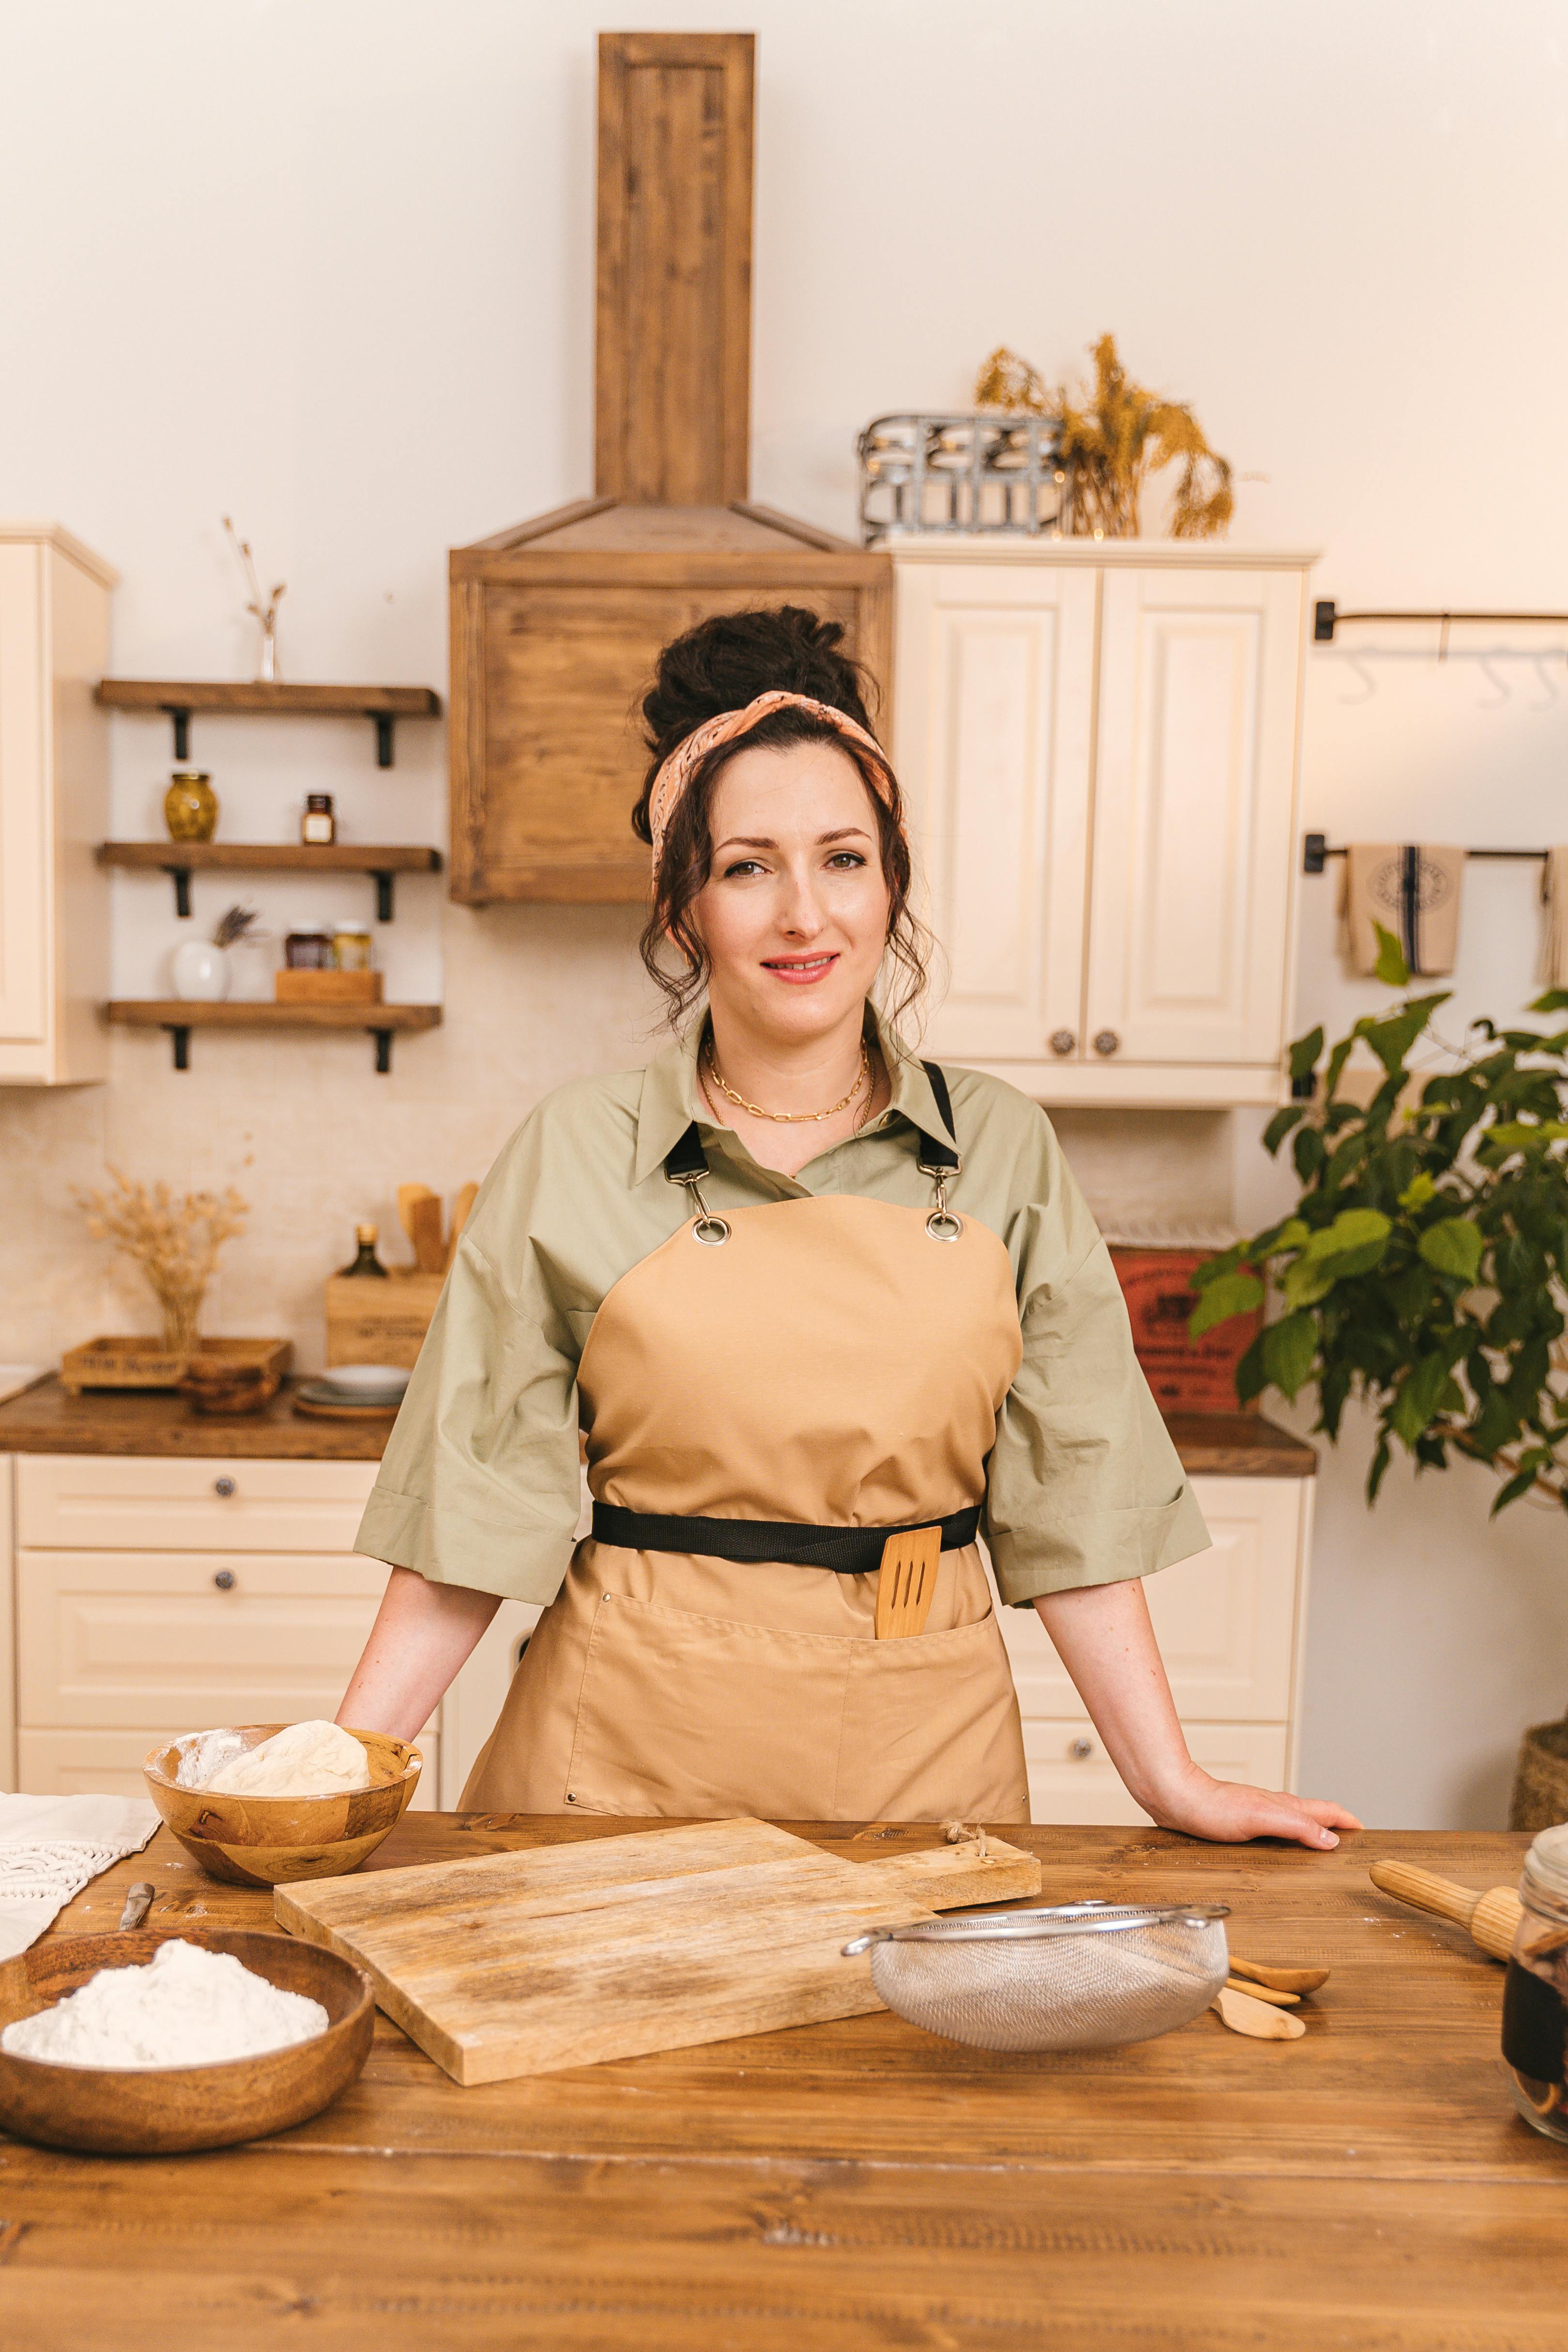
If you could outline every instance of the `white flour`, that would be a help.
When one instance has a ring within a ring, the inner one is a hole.
[[[213,1952],[180,1938],[162,1944],[150,1964],[100,1970],[76,1992],[33,2017],[10,2023],[0,2035],[0,2046],[12,2054],[59,2063],[104,2068],[140,2068],[195,2065],[248,2057],[314,2038],[328,2029],[328,2012],[318,2001],[272,1986],[230,1954]]]

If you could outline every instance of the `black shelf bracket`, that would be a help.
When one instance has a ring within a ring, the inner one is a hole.
[[[395,877],[392,870],[374,869],[373,876],[376,887],[376,920],[381,923],[389,923],[394,919],[395,907]]]
[[[375,726],[377,748],[377,766],[383,770],[394,767],[394,715],[389,712],[374,711],[369,713]]]
[[[375,1070],[378,1075],[389,1074],[392,1066],[392,1044],[394,1033],[390,1029],[379,1028],[373,1031],[375,1043]]]
[[[190,869],[184,866],[170,866],[164,869],[174,882],[176,917],[188,919],[191,914],[190,882]]]
[[[177,1072],[187,1072],[190,1066],[189,1049],[191,1030],[188,1024],[171,1024],[167,1030],[173,1045],[173,1067]]]
[[[1320,832],[1308,832],[1303,838],[1303,855],[1302,870],[1305,875],[1317,876],[1324,873],[1328,853],[1327,836]]]
[[[184,763],[189,758],[189,722],[191,714],[188,708],[166,703],[163,707],[174,723],[174,757],[176,763]]]

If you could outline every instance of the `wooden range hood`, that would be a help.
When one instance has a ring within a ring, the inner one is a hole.
[[[886,690],[890,657],[891,560],[749,502],[751,272],[754,37],[750,35],[602,35],[599,41],[595,495],[451,553],[451,898],[459,901],[642,902],[648,893],[647,855],[628,823],[645,764],[637,709],[661,645],[702,616],[728,609],[796,601],[845,623],[849,646]]]

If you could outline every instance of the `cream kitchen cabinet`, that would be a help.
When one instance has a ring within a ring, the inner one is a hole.
[[[1047,1103],[1117,1105],[1266,1103],[1279,1097],[1290,1007],[1300,697],[1309,556],[1155,542],[1009,542],[893,539],[897,621],[893,750],[914,814],[930,919],[946,956],[949,984],[926,1032],[929,1051],[997,1072]]]
[[[1194,1759],[1217,1777],[1294,1789],[1300,1741],[1300,1697],[1313,1487],[1311,1477],[1194,1477],[1193,1488],[1214,1540],[1212,1549],[1148,1579],[1144,1588],[1178,1711]],[[1142,1823],[1148,1819],[1124,1788],[1033,1607],[999,1612],[1023,1716],[1032,1814],[1037,1823]]]
[[[141,1762],[151,1748],[192,1728],[235,1721],[278,1721],[333,1715],[374,1618],[386,1570],[351,1548],[376,1469],[373,1463],[58,1454],[0,1456],[0,1784],[44,1793],[142,1789]],[[456,1808],[471,1763],[493,1725],[518,1649],[539,1612],[507,1602],[419,1739],[426,1763],[415,1805]]]
[[[109,991],[106,877],[95,863],[95,849],[109,831],[107,716],[93,701],[93,688],[109,665],[109,596],[118,576],[105,562],[54,524],[0,524],[0,1084],[58,1085],[102,1078],[108,1047],[97,1008]]]

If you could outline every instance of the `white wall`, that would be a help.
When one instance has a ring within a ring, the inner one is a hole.
[[[1557,420],[1568,336],[1557,284],[1568,204],[1567,19],[1554,0],[1100,0],[1090,9],[1057,0],[793,0],[591,9],[565,0],[0,0],[0,509],[59,518],[121,568],[114,658],[125,674],[244,675],[248,642],[218,517],[237,515],[270,578],[284,576],[283,659],[291,675],[445,681],[445,550],[589,487],[594,37],[599,23],[760,31],[754,490],[762,499],[849,530],[855,431],[879,409],[964,400],[975,362],[1005,340],[1058,375],[1109,325],[1142,376],[1186,398],[1246,475],[1238,537],[1324,547],[1318,588],[1346,604],[1567,605],[1568,450]],[[393,1078],[373,1078],[362,1040],[195,1039],[193,1074],[173,1077],[162,1039],[118,1036],[111,1086],[58,1097],[0,1097],[0,1357],[49,1353],[128,1308],[66,1197],[110,1159],[179,1179],[242,1173],[258,1210],[217,1294],[223,1328],[291,1328],[315,1360],[320,1278],[403,1176],[459,1182],[556,1077],[647,1050],[627,918],[614,910],[453,910],[429,882],[405,887],[387,959],[392,994],[444,990],[447,1028],[401,1045]],[[1368,1518],[1355,1441],[1324,1466],[1308,1697],[1308,1775],[1378,1819],[1420,1825],[1497,1821],[1517,1727],[1568,1699],[1568,1580],[1558,1523],[1517,1511],[1489,1532],[1480,1475],[1397,1481]],[[1310,657],[1305,814],[1331,835],[1534,843],[1568,831],[1568,633],[1468,640],[1441,671],[1420,636]],[[193,749],[249,836],[288,838],[304,790],[332,789],[348,835],[443,838],[441,730],[404,727],[394,776],[378,775],[359,726],[197,724]],[[1074,1119],[1063,1127],[1104,1210],[1213,1209],[1231,1156],[1215,1122],[1145,1123]],[[1472,869],[1453,1018],[1517,1010],[1531,987],[1535,923],[1529,868]],[[115,987],[160,989],[175,928],[161,880],[116,881]],[[1304,885],[1301,1020],[1343,1021],[1379,999],[1337,968],[1327,881]],[[154,833],[169,747],[158,722],[116,721],[117,829]],[[358,885],[256,890],[269,922],[367,903]],[[1266,1213],[1273,1176],[1247,1134],[1235,1142],[1240,1213]],[[198,916],[234,896],[223,880],[197,886]]]

